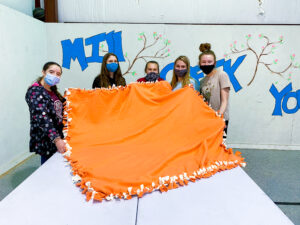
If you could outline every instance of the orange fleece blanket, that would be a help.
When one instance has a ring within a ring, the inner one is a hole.
[[[88,200],[92,199],[100,201],[104,199],[109,200],[116,198],[130,199],[134,195],[141,197],[146,193],[156,190],[165,191],[182,186],[187,185],[189,181],[195,182],[197,179],[209,177],[217,172],[245,164],[239,152],[234,154],[232,149],[227,149],[223,143],[223,129],[225,125],[223,118],[219,117],[203,100],[202,96],[192,88],[188,86],[173,92],[169,83],[163,81],[154,83],[134,83],[124,87],[105,89],[84,90],[80,89],[68,89],[65,93],[66,100],[65,107],[65,126],[64,131],[67,149],[65,156],[70,163],[73,173],[73,180],[82,190]]]

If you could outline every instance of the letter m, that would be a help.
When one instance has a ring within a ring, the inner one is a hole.
[[[82,71],[86,69],[88,66],[86,59],[83,42],[83,38],[76,38],[73,43],[69,40],[70,39],[61,41],[62,48],[63,52],[63,60],[62,67],[69,69],[70,69],[71,59],[75,61],[77,59],[81,67],[81,69]]]

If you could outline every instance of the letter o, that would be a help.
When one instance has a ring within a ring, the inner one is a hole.
[[[298,90],[297,92],[291,92],[286,95],[283,100],[282,104],[282,108],[284,112],[288,114],[292,114],[297,112],[299,108],[299,97],[297,97],[297,94]],[[289,98],[295,98],[297,102],[296,101],[296,106],[294,108],[290,109],[287,106],[287,105]]]
[[[300,89],[298,90],[297,90],[296,94],[297,92],[297,99],[298,109],[300,109]]]

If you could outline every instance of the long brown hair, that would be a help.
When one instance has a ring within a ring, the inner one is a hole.
[[[187,72],[183,78],[182,83],[182,87],[184,87],[186,85],[190,84],[190,62],[188,58],[189,57],[184,56],[180,56],[175,60],[173,70],[173,74],[171,82],[172,89],[174,89],[176,86],[178,82],[178,78],[175,73],[175,66],[177,62],[177,61],[181,60],[182,61],[186,64],[187,68]]]
[[[50,87],[51,91],[52,91],[56,94],[60,101],[64,102],[65,100],[63,96],[62,96],[58,90],[56,85]],[[46,71],[51,65],[55,65],[59,67],[60,67],[61,72],[62,74],[62,68],[58,63],[54,62],[49,62],[45,63],[43,67],[43,71]],[[36,82],[41,83],[41,81],[43,78],[43,76],[39,77],[38,77],[36,81]]]
[[[107,88],[110,86],[109,79],[109,72],[106,67],[108,58],[111,56],[115,56],[117,60],[118,65],[119,65],[117,70],[114,73],[114,79],[117,86],[121,86],[119,85],[125,86],[126,84],[125,80],[122,75],[119,63],[119,61],[116,55],[112,53],[108,53],[104,55],[101,67],[101,71],[99,75],[96,77],[100,77],[100,87],[104,87]]]

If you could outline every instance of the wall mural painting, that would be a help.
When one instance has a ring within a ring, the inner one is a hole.
[[[127,52],[123,53],[122,40],[122,32],[112,31],[108,33],[101,33],[85,39],[81,38],[75,38],[73,42],[69,39],[61,41],[63,53],[63,59],[62,66],[67,69],[70,69],[71,61],[77,60],[80,65],[82,72],[87,68],[89,63],[101,63],[104,57],[100,55],[100,51],[104,53],[109,52],[116,54],[120,62],[124,62],[127,61],[128,67],[126,71],[123,75],[132,74],[130,75],[136,76],[137,74],[135,70],[133,70],[134,65],[140,58],[146,61],[149,59],[164,59],[170,56],[170,48],[167,47],[171,44],[171,41],[156,32],[153,32],[153,40],[149,41],[144,32],[140,33],[137,40],[143,42],[143,46],[140,51],[138,51],[135,57],[131,60]],[[224,71],[226,71],[235,90],[237,92],[242,88],[234,74],[237,69],[243,61],[246,55],[243,55],[238,57],[232,65],[231,59],[226,60],[224,59],[218,60],[216,66],[219,67],[223,66]],[[191,75],[199,85],[199,81],[204,75],[201,71],[198,65],[194,66],[191,66]],[[161,78],[166,79],[167,73],[173,69],[174,64],[171,62],[161,69],[161,73],[160,74]],[[84,46],[92,45],[92,52],[91,56],[86,56],[85,50]],[[153,50],[153,54],[149,55],[144,55],[144,52],[149,49]]]
[[[230,53],[225,53],[224,55],[225,59],[230,57],[231,55],[243,53],[247,52],[255,55],[256,59],[256,63],[253,74],[251,79],[247,85],[250,86],[254,81],[258,71],[260,65],[265,67],[272,75],[276,75],[291,82],[293,71],[300,68],[300,64],[297,62],[295,62],[295,55],[294,53],[290,55],[289,64],[285,68],[278,71],[272,68],[272,65],[276,65],[280,61],[276,58],[270,60],[271,56],[283,43],[283,38],[282,34],[276,41],[271,41],[269,37],[263,34],[258,34],[258,39],[262,39],[264,41],[260,49],[261,50],[257,50],[248,42],[254,37],[250,34],[245,36],[247,42],[238,46],[237,40],[230,44]],[[292,93],[292,83],[290,82],[287,86],[280,91],[279,92],[273,83],[269,90],[275,100],[275,104],[272,116],[282,116],[282,110],[287,114],[291,114],[295,113],[299,110],[300,106],[300,89]],[[288,102],[290,98],[295,98],[296,103],[293,108],[288,108]],[[277,80],[274,84],[278,84]]]
[[[163,35],[156,32],[153,32],[153,36],[150,41],[148,36],[148,39],[144,32],[143,32],[138,35],[138,36],[137,40],[143,42],[142,48],[137,52],[134,58],[130,60],[130,56],[126,51],[124,55],[126,60],[128,64],[127,70],[123,74],[123,76],[130,74],[133,76],[137,76],[137,72],[133,70],[134,65],[137,61],[141,59],[145,61],[145,63],[151,59],[151,60],[160,59],[164,59],[170,56],[170,48],[167,47],[171,44],[171,41],[166,38],[163,38]],[[100,51],[106,53],[109,51],[105,49],[104,48],[104,44],[100,44]],[[150,49],[153,54],[148,54],[150,55],[144,54],[144,53]]]
[[[139,75],[133,68],[138,60],[143,60],[145,61],[159,59],[167,59],[170,55],[171,50],[170,47],[171,41],[158,32],[153,32],[152,37],[147,36],[144,32],[139,33],[137,40],[142,43],[141,49],[133,56],[127,52],[123,53],[122,38],[122,31],[117,32],[113,31],[108,33],[104,32],[87,38],[75,38],[73,42],[69,39],[61,41],[63,55],[62,66],[70,70],[71,62],[77,60],[83,72],[87,68],[89,63],[101,63],[103,59],[102,53],[112,52],[117,55],[119,62],[127,62],[127,68],[123,75],[125,76],[129,74],[133,76]],[[284,68],[278,71],[272,67],[279,63],[279,59],[272,59],[272,55],[283,43],[283,36],[281,36],[275,41],[263,34],[259,34],[255,41],[251,33],[245,36],[246,41],[238,46],[237,40],[230,44],[230,52],[224,54],[224,58],[217,61],[216,67],[223,67],[223,69],[228,75],[235,92],[239,92],[243,88],[234,74],[248,54],[254,54],[256,63],[253,67],[254,71],[247,85],[248,87],[254,82],[259,70],[264,67],[273,75],[279,76],[284,79],[291,81],[292,77],[293,71],[300,68],[300,64],[295,61],[295,54],[290,54],[289,64]],[[296,113],[300,108],[300,90],[292,91],[292,84],[291,82],[284,88],[279,92],[275,86],[279,82],[277,81],[270,87],[269,91],[275,99],[275,104],[272,116],[282,116],[282,110],[287,114]],[[196,81],[196,85],[199,85],[199,82],[204,76],[198,65],[190,67],[190,74]],[[167,73],[173,69],[174,63],[171,62],[162,68],[160,74],[161,78],[166,79]],[[288,108],[288,102],[290,98],[295,98],[297,104],[292,108]],[[90,56],[86,56],[85,46],[92,46],[92,51]],[[254,44],[263,42],[260,49],[255,48]],[[239,56],[235,60],[230,57],[234,55]]]

